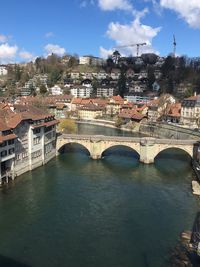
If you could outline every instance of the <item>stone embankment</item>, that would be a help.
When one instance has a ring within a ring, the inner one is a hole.
[[[199,267],[200,265],[200,258],[197,254],[196,249],[192,243],[191,244],[192,231],[183,231],[180,236],[180,239],[174,250],[172,252],[170,259],[170,266],[173,267]]]
[[[192,181],[192,186],[193,194],[196,195],[200,196],[200,185],[198,181]]]
[[[189,139],[200,140],[200,132],[196,131],[186,128],[176,125],[160,123],[142,123],[139,130],[140,133],[145,134],[152,137],[159,138],[177,139],[181,139],[185,140]]]

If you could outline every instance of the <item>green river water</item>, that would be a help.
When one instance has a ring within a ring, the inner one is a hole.
[[[46,165],[20,177],[12,184],[1,189],[0,194],[0,266],[64,267],[167,267],[171,249],[175,246],[181,231],[185,229],[191,229],[195,216],[200,206],[197,198],[192,195],[191,188],[191,181],[194,176],[188,156],[180,151],[172,150],[161,153],[153,165],[140,164],[135,154],[128,149],[112,149],[104,153],[103,159],[95,161],[91,159],[82,151],[78,150],[63,154],[54,159]],[[127,136],[132,134],[97,126],[79,125],[79,133],[88,134],[123,135]]]

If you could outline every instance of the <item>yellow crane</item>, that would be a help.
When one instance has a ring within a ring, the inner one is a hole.
[[[114,47],[114,49],[123,48],[129,47],[133,47],[136,46],[137,48],[137,58],[139,55],[141,45],[142,46],[144,46],[148,44],[146,43],[136,43],[138,44],[133,44],[118,46]]]

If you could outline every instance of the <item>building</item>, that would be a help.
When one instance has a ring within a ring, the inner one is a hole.
[[[147,79],[148,78],[148,74],[147,70],[144,69],[140,71],[139,75],[139,79]]]
[[[110,76],[113,80],[118,80],[121,74],[120,69],[112,69]]]
[[[177,94],[181,96],[184,95],[185,95],[186,92],[190,90],[192,91],[192,84],[190,83],[179,83],[181,84],[177,85],[176,90]]]
[[[74,80],[79,79],[80,75],[81,74],[77,71],[72,71],[70,74],[71,79],[73,80],[76,79]]]
[[[107,86],[109,87],[103,86],[102,87],[98,87],[97,90],[97,97],[112,97],[114,94],[114,88]]]
[[[198,128],[200,125],[200,95],[195,95],[193,96],[192,96],[183,100],[181,110],[181,120],[180,120],[183,124],[191,127]]]
[[[104,60],[101,58],[88,55],[89,56],[85,55],[87,56],[83,56],[79,58],[79,64],[81,65],[85,65],[98,66],[102,66],[104,64]]]
[[[136,94],[132,94],[124,96],[124,99],[128,101],[128,102],[137,103],[142,103],[146,104],[147,103],[154,98],[148,95],[144,95],[141,93],[134,93]]]
[[[146,83],[142,83],[141,81],[135,81],[131,82],[128,86],[128,89],[129,93],[143,93],[147,88],[147,87]]]
[[[133,79],[135,74],[134,70],[130,68],[126,71],[126,77],[130,79]]]
[[[0,65],[0,76],[4,76],[8,74],[8,71],[6,66],[2,65]]]
[[[89,120],[93,120],[99,117],[101,118],[103,115],[103,108],[96,105],[95,106],[92,102],[86,105],[82,106],[81,105],[78,109],[78,118],[80,119]]]
[[[0,114],[1,142],[1,164],[0,183],[7,182],[9,178],[15,179],[15,177],[40,166],[46,163],[56,155],[56,125],[58,122],[51,114],[47,114],[35,107],[27,105],[15,105],[3,110],[2,109]]]
[[[162,73],[160,69],[156,69],[154,72],[155,79],[157,80],[161,78],[162,77]]]
[[[2,112],[2,110],[1,109],[0,116],[0,165],[1,163],[0,172],[0,183],[1,185],[2,181],[8,182],[9,177],[14,177],[14,168],[15,150],[15,141],[17,137],[13,132],[13,130],[8,125],[5,121],[5,119],[6,113]]]
[[[97,79],[99,80],[103,80],[107,78],[107,74],[104,70],[100,70],[97,75]]]
[[[20,92],[20,96],[22,96],[22,97],[31,95],[31,88],[29,87],[24,87],[22,88],[21,88]]]
[[[54,85],[51,89],[50,87],[50,93],[53,95],[62,95],[63,93],[63,91],[58,85]]]
[[[121,109],[124,104],[124,100],[121,96],[117,95],[118,96],[114,96],[110,98],[106,106],[106,114],[107,114],[111,116],[113,116],[119,114]]]
[[[140,122],[145,118],[146,118],[146,115],[140,113],[133,109],[131,110],[126,110],[122,111],[119,115],[119,118],[124,119],[122,120],[126,123],[135,122],[139,123]]]
[[[156,81],[152,84],[152,88],[154,92],[158,92],[160,90],[160,86],[158,82]]]
[[[76,86],[72,86],[74,87],[70,89],[70,91],[71,95],[77,98],[90,98],[92,93],[93,89],[92,87],[89,87],[77,85]]]
[[[181,103],[174,103],[176,104],[172,104],[168,105],[167,111],[165,116],[164,117],[165,121],[172,123],[178,123],[180,122],[181,114]]]

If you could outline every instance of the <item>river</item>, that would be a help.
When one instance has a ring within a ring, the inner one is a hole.
[[[187,155],[176,151],[170,151],[160,154],[154,165],[146,165],[140,164],[135,154],[129,151],[113,149],[104,154],[103,159],[95,161],[82,152],[71,152],[61,155],[44,166],[21,176],[12,184],[4,188],[0,192],[0,266],[65,267],[167,267],[170,251],[175,246],[180,232],[184,229],[191,229],[196,213],[199,209],[199,200],[191,194],[191,180],[194,175]],[[79,133],[87,134],[130,135],[130,133],[122,133],[113,129],[96,126],[79,125]]]

